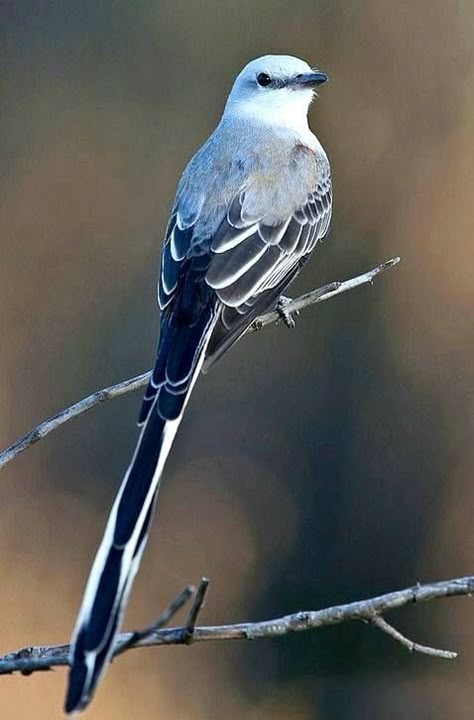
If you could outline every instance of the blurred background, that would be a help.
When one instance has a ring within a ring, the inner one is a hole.
[[[396,254],[404,262],[375,283],[304,312],[294,332],[276,326],[242,340],[197,387],[168,465],[157,518],[126,620],[126,628],[145,627],[183,586],[209,575],[212,586],[201,621],[212,623],[259,619],[361,598],[421,582],[473,573],[474,291],[474,8],[470,0],[394,2],[387,0],[250,0],[210,2],[3,0],[0,4],[1,89],[0,142],[0,445],[5,445],[49,415],[97,389],[148,369],[153,359],[158,322],[155,289],[161,241],[178,178],[186,162],[216,124],[234,76],[249,59],[269,52],[295,54],[325,69],[332,78],[311,110],[311,122],[331,157],[336,207],[330,236],[292,289],[291,294],[363,272]],[[348,624],[279,640],[143,650],[129,653],[113,665],[86,717],[93,719],[260,720],[471,719],[474,694],[474,605],[462,598],[405,609],[389,618],[416,640],[460,651],[455,662],[413,655],[367,625]],[[111,401],[70,423],[9,465],[1,474],[0,535],[0,650],[67,641],[107,514],[136,439],[139,393]],[[2,717],[60,719],[66,675],[60,671],[0,678]]]

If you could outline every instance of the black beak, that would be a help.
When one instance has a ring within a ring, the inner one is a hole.
[[[324,83],[328,80],[328,76],[324,72],[320,71],[316,71],[297,75],[294,79],[292,84],[296,87],[302,87],[309,88],[313,89]]]

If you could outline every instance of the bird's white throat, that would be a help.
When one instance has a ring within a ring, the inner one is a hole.
[[[310,89],[305,90],[301,89],[295,90],[283,88],[271,92],[233,97],[231,93],[224,111],[224,118],[235,120],[246,120],[251,123],[261,123],[272,127],[295,132],[302,136],[310,132],[308,124],[308,110],[313,98],[313,93]]]

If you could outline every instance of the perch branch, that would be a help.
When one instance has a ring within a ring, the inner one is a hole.
[[[0,469],[5,466],[21,453],[67,422],[105,401],[121,396],[141,387],[147,383],[150,372],[145,373],[100,390],[79,401],[44,421],[32,430],[19,438],[11,445],[0,452]],[[365,284],[371,284],[377,276],[396,265],[400,262],[400,258],[396,257],[367,272],[351,279],[341,282],[333,282],[323,287],[309,292],[293,300],[285,302],[285,312],[289,315],[296,314],[302,309],[329,299],[337,295]],[[247,332],[252,332],[281,320],[281,312],[273,311],[260,317],[250,326]]]
[[[381,595],[373,598],[313,611],[303,611],[268,621],[250,622],[227,625],[193,627],[192,642],[227,640],[271,638],[351,621],[369,622],[411,650],[427,652],[438,657],[453,658],[456,654],[414,644],[382,619],[383,614],[410,604],[457,596],[471,596],[474,591],[474,575],[435,583],[419,584],[409,588]],[[37,671],[69,665],[69,645],[28,647],[0,657],[0,674],[20,673],[27,675]],[[189,643],[189,628],[185,625],[181,627],[150,629],[135,643],[131,645],[131,640],[137,633],[123,633],[117,636],[114,649],[114,655],[133,648],[166,645],[180,645]],[[195,595],[193,606],[198,615],[207,587],[201,583],[201,600]]]
[[[297,298],[284,303],[284,311],[290,315],[299,313],[302,309],[328,300],[335,296],[366,284],[372,284],[375,278],[382,273],[397,265],[400,261],[400,257],[395,257],[365,273],[345,281],[338,281],[330,283],[320,288],[308,292]],[[270,324],[281,321],[281,313],[276,310],[264,315],[257,319],[250,327],[247,332],[252,332],[260,329]]]

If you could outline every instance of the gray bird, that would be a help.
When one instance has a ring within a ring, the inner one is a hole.
[[[161,318],[156,362],[139,415],[140,436],[130,464],[116,498],[88,580],[71,643],[70,668],[65,710],[69,713],[85,709],[113,653],[114,640],[122,620],[131,586],[147,541],[163,469],[196,378],[235,343],[257,316],[272,308],[287,285],[295,278],[329,228],[332,203],[330,169],[326,153],[308,125],[307,114],[317,87],[327,80],[327,76],[296,57],[270,55],[251,61],[236,78],[217,128],[188,164],[180,180],[162,248],[158,296]]]

